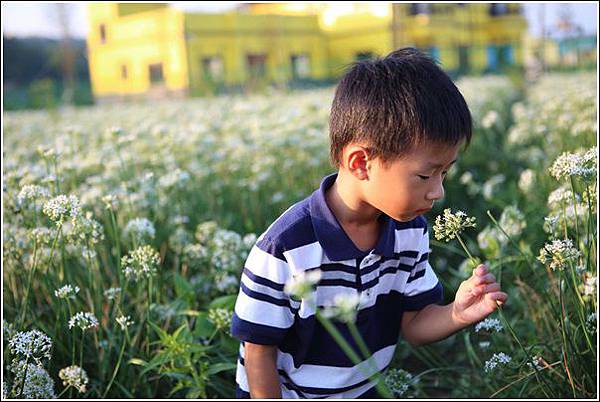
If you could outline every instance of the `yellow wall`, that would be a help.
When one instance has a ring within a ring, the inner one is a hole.
[[[266,15],[251,15],[235,13],[217,14],[205,14],[189,13],[184,16],[189,61],[190,79],[193,86],[199,85],[203,74],[200,59],[209,56],[219,56],[223,59],[225,84],[241,84],[249,78],[246,63],[246,54],[266,54],[266,78],[277,82],[289,80],[292,76],[290,58],[291,54],[308,54],[310,62],[310,78],[321,79],[328,76],[326,64],[327,59],[324,35],[319,29],[316,17],[311,16],[297,17]]]
[[[163,64],[164,88],[171,91],[185,90],[188,85],[188,76],[185,43],[183,35],[183,13],[173,8],[158,8],[120,16],[117,3],[90,3],[88,7],[88,18],[90,30],[87,39],[91,81],[94,94],[101,96],[143,93],[153,89],[150,81],[149,64],[159,63]],[[106,24],[106,42],[101,44],[99,24]],[[127,65],[127,78],[123,79],[121,75],[121,65]]]

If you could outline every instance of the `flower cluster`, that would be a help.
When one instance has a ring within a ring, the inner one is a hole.
[[[479,332],[481,330],[492,331],[499,332],[503,330],[503,327],[499,320],[494,318],[486,318],[486,319],[478,323],[475,327],[475,332]]]
[[[445,209],[443,212],[443,216],[438,215],[436,218],[434,227],[433,227],[435,236],[437,240],[442,240],[449,241],[460,235],[463,229],[476,226],[475,219],[474,217],[468,217],[466,213],[462,211],[458,211],[453,214],[450,209]]]
[[[80,290],[81,289],[77,286],[74,287],[69,284],[68,284],[54,291],[56,297],[63,299],[68,299],[66,298],[72,299],[74,300],[76,295]]]
[[[85,331],[85,330],[94,328],[98,328],[99,323],[97,319],[93,313],[87,312],[78,312],[70,319],[68,325],[70,329],[76,326]]]
[[[559,181],[565,178],[572,177],[579,177],[583,180],[593,182],[597,174],[598,147],[594,147],[584,152],[577,152],[573,153],[565,152],[558,157],[549,169],[550,174]]]
[[[295,275],[293,277],[286,281],[284,288],[284,292],[289,295],[301,299],[306,298],[310,296],[313,290],[313,288],[320,280],[322,276],[322,271],[318,269],[307,271],[302,271]]]
[[[8,341],[10,353],[25,359],[31,358],[35,360],[36,364],[40,365],[42,359],[51,359],[52,340],[44,333],[38,330],[16,332]]]
[[[45,200],[50,197],[50,193],[48,189],[42,186],[36,185],[25,185],[20,191],[17,196],[17,202],[20,207],[24,206],[27,201],[33,201],[40,199]]]
[[[128,327],[134,324],[134,322],[131,318],[130,316],[126,316],[122,315],[118,317],[117,316],[116,320],[118,324],[119,324],[122,330],[124,330]]]
[[[580,254],[580,252],[573,247],[573,242],[569,239],[564,240],[554,240],[550,243],[546,243],[540,251],[540,253],[537,259],[544,264],[548,264],[552,270],[563,270],[569,261],[576,261]]]
[[[126,226],[124,230],[124,237],[129,237],[130,236],[134,238],[137,243],[143,242],[147,239],[154,239],[155,235],[155,228],[152,222],[145,218],[136,218],[129,221]]]
[[[69,366],[64,368],[59,371],[59,378],[63,381],[63,385],[67,387],[74,387],[80,393],[86,392],[86,386],[89,381],[87,374],[81,367],[75,365],[73,366]]]
[[[501,364],[506,364],[510,362],[512,360],[511,357],[506,354],[502,352],[496,354],[494,354],[489,360],[485,362],[484,370],[486,373],[490,373],[492,371],[498,366]]]
[[[396,398],[398,398],[405,394],[409,387],[413,381],[413,376],[408,372],[404,370],[396,368],[392,368],[386,372],[384,381],[389,390],[393,393]]]
[[[227,309],[221,308],[213,308],[208,311],[208,318],[215,326],[219,330],[223,330],[228,331],[232,323],[233,311]]]
[[[333,318],[342,322],[349,323],[355,321],[359,306],[366,301],[366,296],[363,294],[353,293],[355,294],[336,294],[333,299],[333,304],[329,306],[325,306],[323,310],[323,315],[327,318]]]
[[[53,221],[60,225],[66,220],[70,218],[73,223],[79,216],[81,211],[80,204],[78,198],[73,195],[65,196],[67,195],[60,195],[51,199],[44,203],[43,208],[43,213],[49,217]]]
[[[119,287],[111,287],[103,292],[103,295],[109,300],[113,300],[117,298],[120,294],[121,292],[121,288]]]
[[[123,256],[121,262],[125,276],[136,281],[153,276],[155,274],[160,263],[160,254],[149,245],[144,245],[130,252],[127,256]]]
[[[25,361],[18,361],[10,366],[10,371],[14,373],[13,384],[15,384],[10,393],[10,398],[41,399],[52,399],[56,398],[54,387],[54,381],[45,369],[39,365],[31,363],[25,363]]]

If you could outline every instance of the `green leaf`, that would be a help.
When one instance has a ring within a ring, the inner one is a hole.
[[[232,310],[233,310],[237,298],[237,294],[233,295],[228,295],[219,297],[214,300],[209,304],[209,308],[226,308]]]
[[[207,375],[213,375],[223,371],[234,370],[237,368],[237,363],[223,362],[225,363],[218,363],[210,365],[209,369],[207,371]]]
[[[187,279],[184,278],[180,275],[176,273],[174,276],[174,280],[175,292],[179,299],[183,299],[189,302],[193,299],[194,291],[192,286]]]
[[[196,321],[194,327],[193,333],[194,337],[199,338],[209,338],[215,329],[215,327],[212,323],[207,317],[207,312],[200,312],[200,314],[196,317]]]
[[[144,366],[148,363],[143,360],[139,358],[131,358],[128,362],[128,364],[132,364],[137,365]]]

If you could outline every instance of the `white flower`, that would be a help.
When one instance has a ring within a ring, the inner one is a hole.
[[[149,245],[145,245],[134,250],[127,255],[122,257],[121,265],[122,265],[125,276],[134,280],[135,281],[155,275],[159,264],[160,264],[160,254]]]
[[[499,223],[500,227],[510,236],[515,237],[521,234],[523,229],[526,227],[526,223],[525,218],[521,211],[515,206],[507,206],[503,211],[500,218]]]
[[[50,197],[50,193],[48,189],[44,187],[36,185],[25,185],[20,191],[17,196],[18,204],[22,206],[26,201],[40,199],[44,200]]]
[[[490,110],[483,118],[481,123],[483,128],[488,129],[495,125],[499,120],[499,113],[494,110]]]
[[[115,210],[118,205],[118,200],[116,196],[112,194],[109,194],[102,197],[101,201],[105,204],[105,208],[111,210]]]
[[[16,333],[8,340],[10,353],[25,358],[33,358],[39,366],[43,358],[51,359],[52,340],[44,333],[38,330],[22,331]]]
[[[80,288],[77,286],[73,287],[69,284],[68,284],[56,290],[55,291],[55,296],[59,298],[65,299],[67,298],[71,299],[75,299],[75,295],[79,292]]]
[[[14,373],[13,384],[19,384],[19,386],[13,386],[9,396],[12,398],[39,399],[52,399],[56,398],[54,387],[54,381],[47,372],[41,365],[30,363],[25,364],[25,361],[19,361],[10,365],[10,371]]]
[[[534,369],[536,371],[541,370],[544,368],[543,364],[543,360],[541,356],[540,356],[537,355],[532,358],[532,361],[528,362],[527,361],[527,366],[532,369]]]
[[[73,195],[65,196],[67,195],[60,195],[47,201],[43,207],[43,213],[47,215],[50,219],[58,224],[62,224],[69,217],[73,223],[77,219],[80,214],[81,210],[79,201],[77,197]]]
[[[450,211],[452,210],[448,208],[443,211],[443,216],[439,215],[436,218],[434,227],[433,227],[435,236],[437,240],[444,240],[448,242],[449,240],[453,239],[461,233],[464,228],[476,226],[475,219],[474,217],[468,217],[465,212],[459,210],[454,214]]]
[[[333,305],[324,307],[323,311],[323,315],[328,318],[334,318],[342,322],[350,323],[355,321],[359,305],[367,300],[364,294],[356,294],[335,294],[333,301]]]
[[[535,174],[533,170],[529,169],[525,169],[525,170],[521,172],[518,183],[518,188],[525,194],[529,194],[533,189],[535,182]]]
[[[115,299],[119,296],[121,292],[121,288],[119,287],[111,287],[103,292],[104,296],[109,300],[111,300]]]
[[[79,312],[74,316],[70,318],[68,325],[70,329],[76,326],[85,331],[85,330],[98,327],[99,323],[97,319],[93,313],[87,312]]]
[[[487,374],[488,373],[494,370],[498,365],[502,364],[506,364],[510,362],[511,361],[511,357],[502,352],[501,353],[495,354],[487,361],[486,360],[484,370]]]
[[[153,224],[148,219],[144,218],[136,218],[129,221],[126,226],[124,230],[124,234],[126,237],[131,235],[135,238],[138,243],[148,238],[153,239],[155,235],[155,229]]]
[[[596,293],[597,287],[597,276],[592,276],[591,274],[587,273],[586,272],[585,278],[583,294],[587,296],[592,294],[592,296]]]
[[[319,269],[315,269],[308,271],[302,271],[286,281],[284,288],[284,292],[299,299],[305,298],[309,296],[313,290],[313,286],[319,282],[323,272]]]
[[[65,367],[59,371],[59,378],[63,380],[63,385],[68,387],[71,386],[75,388],[78,392],[83,393],[86,391],[86,386],[89,381],[87,374],[81,367],[75,365],[73,366]]]
[[[569,239],[564,240],[553,240],[552,243],[546,243],[540,251],[540,253],[537,259],[544,264],[548,264],[553,271],[557,269],[561,270],[565,268],[566,264],[570,261],[576,261],[580,254],[573,246],[573,242]]]
[[[486,318],[486,319],[478,323],[475,327],[475,332],[479,332],[481,330],[492,331],[499,332],[503,330],[503,327],[499,320],[495,318]]]
[[[219,330],[229,330],[232,322],[233,311],[227,309],[221,308],[213,308],[208,311],[208,318],[215,326]]]
[[[128,327],[134,324],[134,322],[131,318],[130,316],[124,316],[122,315],[116,318],[117,323],[120,325],[120,326],[122,330],[124,330]]]
[[[565,178],[572,177],[579,177],[585,180],[595,179],[597,172],[597,166],[598,150],[596,146],[584,152],[577,152],[573,153],[565,152],[558,157],[549,169],[550,174],[559,181]]]
[[[386,385],[396,398],[398,398],[405,394],[409,387],[413,381],[413,376],[408,372],[404,370],[396,368],[392,368],[386,372],[384,381]]]
[[[576,203],[580,201],[579,195],[575,194],[569,189],[564,186],[553,191],[548,197],[547,204],[551,210],[560,210],[565,203],[570,204],[575,199]]]

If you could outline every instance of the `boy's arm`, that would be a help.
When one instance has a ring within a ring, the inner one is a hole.
[[[401,325],[403,336],[411,345],[418,346],[444,339],[454,333],[476,322],[480,321],[497,309],[497,301],[501,303],[507,300],[507,294],[500,291],[500,285],[495,281],[495,277],[487,272],[485,265],[479,265],[474,271],[472,277],[461,283],[453,303],[445,306],[431,304],[418,311],[407,311],[403,312]]]
[[[269,345],[263,345],[246,342],[244,344],[244,364],[251,397],[256,398],[281,399],[281,387],[276,365],[277,357],[277,346]]]

